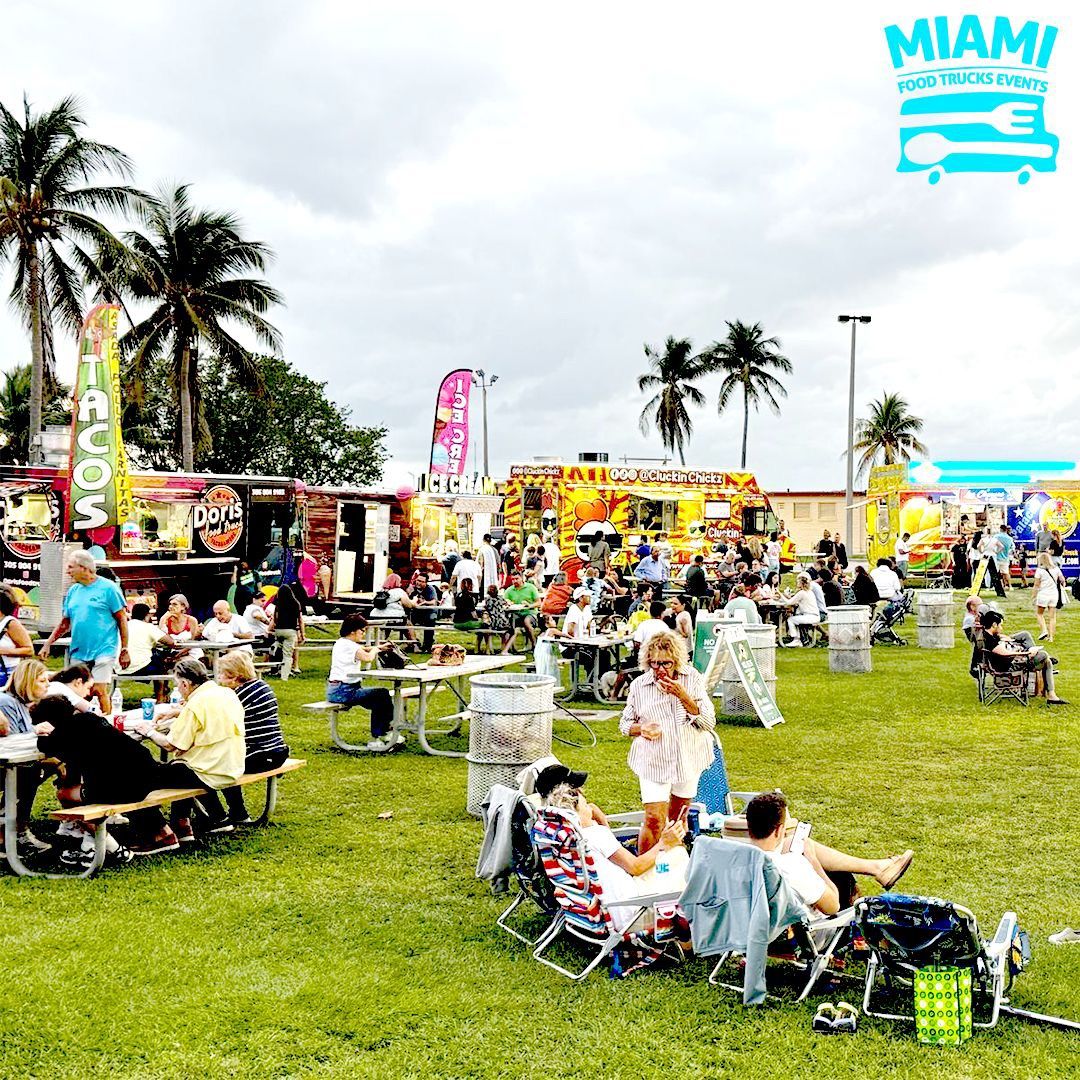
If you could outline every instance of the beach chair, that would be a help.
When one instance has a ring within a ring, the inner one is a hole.
[[[812,918],[807,908],[796,902],[775,864],[758,848],[730,840],[702,836],[695,843],[695,852],[682,905],[691,922],[695,951],[710,956],[710,948],[701,942],[707,936],[697,918],[723,906],[752,906],[754,894],[768,897],[770,922],[776,929],[766,955],[800,974],[801,982],[797,1000],[804,1000],[829,968],[837,954],[850,946],[854,912],[850,907],[830,917]],[[745,1004],[761,1003],[762,995],[754,995],[751,988],[753,957],[747,954],[754,947],[729,943],[731,947],[711,951],[718,958],[708,978],[710,984],[741,992]],[[736,956],[747,957],[743,985],[720,981],[721,969]],[[702,882],[697,875],[694,861],[706,857],[712,877]],[[713,889],[710,880],[735,883]]]
[[[592,856],[587,851],[574,814],[552,807],[543,807],[538,812],[532,831],[533,839],[563,917],[555,921],[541,937],[533,953],[534,959],[573,980],[581,981],[622,946],[629,946],[638,952],[639,958],[619,973],[624,975],[650,964],[664,954],[664,947],[652,937],[652,925],[672,921],[680,891],[645,895],[624,901],[606,901],[597,877]],[[597,953],[581,970],[574,972],[546,957],[544,953],[564,931],[573,938],[597,949]],[[612,920],[611,909],[631,907],[632,919],[623,931],[617,930]]]
[[[518,892],[510,904],[496,920],[498,926],[516,939],[534,949],[544,937],[553,931],[557,933],[564,918],[562,909],[555,896],[554,889],[544,869],[542,858],[533,841],[532,831],[537,815],[536,808],[528,796],[520,795],[511,817],[511,871],[518,885]],[[530,938],[508,923],[522,904],[529,900],[549,920],[544,929],[536,938]]]
[[[988,942],[982,938],[975,916],[965,907],[937,898],[885,893],[878,896],[859,898],[854,907],[856,924],[870,952],[864,992],[863,1012],[874,1017],[914,1022],[913,980],[918,969],[931,965],[944,965],[970,969],[972,976],[973,1004],[976,1010],[973,1027],[993,1028],[1014,976],[1026,963],[1026,935],[1018,933],[1016,913],[1006,912],[1001,918],[994,938]],[[906,992],[907,1013],[884,1011],[879,1001],[889,990]]]
[[[990,661],[988,653],[984,650],[978,650],[978,660],[975,670],[977,680],[979,701],[984,705],[990,705],[1002,699],[1012,699],[1027,707],[1032,691],[1033,674],[1026,666],[1023,658],[1017,657],[1006,671],[997,670]]]

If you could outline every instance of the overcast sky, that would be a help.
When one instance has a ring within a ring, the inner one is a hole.
[[[364,422],[388,426],[392,485],[426,466],[435,394],[442,375],[455,366],[481,367],[500,376],[490,397],[492,473],[504,476],[509,461],[589,450],[658,458],[660,439],[638,434],[643,345],[682,335],[702,346],[725,334],[725,320],[761,321],[794,364],[782,417],[751,415],[749,464],[769,489],[842,487],[849,337],[838,312],[872,313],[859,337],[857,415],[883,390],[901,393],[922,418],[932,457],[1080,457],[1080,280],[1077,194],[1079,21],[1068,7],[939,3],[913,14],[977,12],[1051,21],[1061,28],[1051,64],[1045,123],[1062,139],[1057,170],[1020,187],[1012,176],[951,175],[933,188],[922,174],[898,174],[898,101],[882,27],[914,16],[897,4],[587,4],[160,2],[76,4],[12,0],[5,6],[0,98],[14,110],[24,90],[40,108],[69,93],[80,95],[92,135],[131,154],[144,188],[166,179],[189,180],[197,202],[239,211],[249,235],[269,243],[278,256],[268,275],[288,302],[273,318],[285,335],[286,356]],[[702,384],[710,403],[697,414],[688,463],[719,467],[738,465],[742,405],[716,417],[716,379]],[[20,325],[6,307],[0,314],[0,368],[26,361],[30,352]],[[63,341],[61,370],[70,378],[76,343]]]

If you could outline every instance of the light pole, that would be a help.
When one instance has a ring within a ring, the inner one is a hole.
[[[484,369],[475,369],[472,379],[474,385],[480,386],[482,393],[483,448],[483,476],[489,476],[488,428],[487,405],[487,390],[498,381],[499,375],[492,375],[486,378]]]
[[[838,322],[843,323],[851,322],[851,343],[849,377],[849,396],[848,407],[846,481],[845,520],[847,543],[852,546],[850,550],[854,555],[853,511],[854,449],[854,416],[856,329],[858,323],[870,324],[871,315],[838,315]]]

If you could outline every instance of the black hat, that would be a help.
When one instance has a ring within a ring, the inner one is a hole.
[[[549,765],[538,773],[534,785],[535,791],[545,799],[555,787],[564,783],[576,788],[581,786],[586,782],[588,774],[582,771],[574,771],[561,764]]]

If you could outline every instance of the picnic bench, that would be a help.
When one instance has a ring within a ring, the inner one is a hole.
[[[90,866],[79,875],[43,875],[51,877],[91,877],[101,868],[106,855],[107,819],[116,814],[163,806],[177,801],[196,798],[207,793],[208,789],[201,787],[194,788],[160,789],[150,792],[143,800],[132,802],[91,804],[68,807],[52,812],[51,817],[58,820],[96,825],[95,833],[94,858]],[[243,775],[237,782],[237,786],[266,781],[265,805],[254,825],[266,825],[276,805],[278,777],[306,766],[304,759],[289,758],[278,768],[264,772]],[[8,857],[14,872],[20,876],[37,876],[20,863],[13,835],[7,844]]]
[[[329,721],[330,736],[335,746],[343,750],[351,752],[369,752],[378,753],[387,752],[395,747],[388,747],[383,751],[371,751],[366,744],[355,744],[345,741],[339,733],[337,723],[339,714],[361,706],[355,706],[326,701],[319,701],[302,705],[303,710],[326,714]],[[420,691],[419,686],[412,686],[401,689],[401,698],[406,699],[418,698]],[[436,690],[442,690],[441,686]]]

